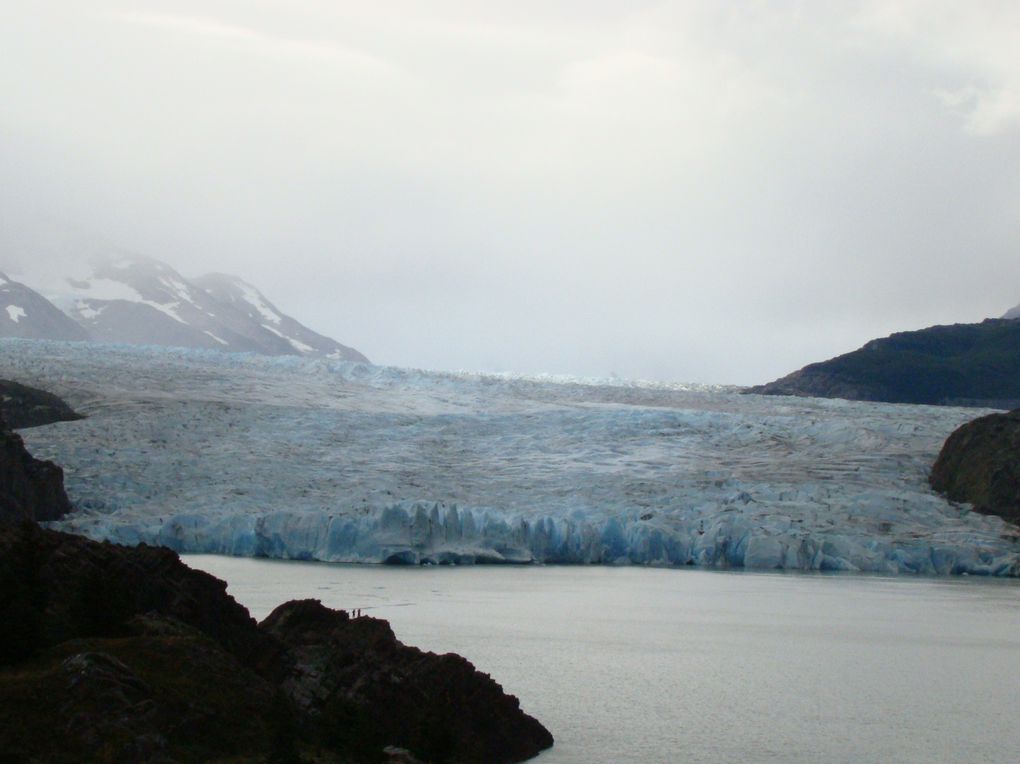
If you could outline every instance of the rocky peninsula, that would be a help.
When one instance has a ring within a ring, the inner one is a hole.
[[[129,548],[41,528],[34,521],[56,517],[69,510],[59,466],[31,458],[19,438],[3,424],[0,428],[0,710],[0,747],[5,761],[101,762],[431,762],[505,764],[527,760],[553,744],[552,736],[490,677],[458,655],[435,655],[399,643],[386,621],[327,609],[315,600],[287,602],[259,624],[227,593],[225,582],[187,567],[168,549],[143,545]]]

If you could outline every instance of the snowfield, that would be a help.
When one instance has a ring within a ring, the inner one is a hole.
[[[0,343],[0,374],[59,393],[89,418],[22,431],[30,451],[63,464],[75,514],[54,526],[102,540],[163,544],[181,552],[360,562],[445,563],[520,562],[676,565],[735,568],[1020,575],[1018,529],[935,496],[926,483],[927,471],[948,433],[983,410],[741,395],[733,388],[426,372],[320,359],[229,354],[210,351],[3,339]]]

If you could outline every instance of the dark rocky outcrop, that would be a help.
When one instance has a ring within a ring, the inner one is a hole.
[[[0,379],[0,413],[10,429],[21,429],[65,421],[74,421],[85,418],[76,412],[62,399],[51,393],[13,381]]]
[[[882,402],[1012,408],[1020,405],[1020,320],[989,319],[981,323],[931,327],[923,330],[899,333],[869,342],[860,349],[823,362],[811,364],[776,381],[747,389],[747,393],[841,398]]]
[[[28,520],[46,521],[57,519],[72,510],[64,489],[62,469],[54,463],[35,459],[27,451],[20,436],[10,431],[0,415],[0,523]]]
[[[330,610],[313,600],[283,604],[260,626],[226,593],[223,581],[186,567],[172,551],[141,545],[130,549],[24,524],[0,526],[0,709],[0,751],[17,761],[296,761],[375,762],[402,756],[407,760],[497,764],[526,760],[553,743],[549,733],[486,675],[458,656],[427,653],[399,644],[386,622]]]
[[[945,443],[933,467],[930,477],[932,487],[954,501],[971,503],[977,511],[1000,516],[1013,523],[1020,524],[1020,409],[1007,413],[984,416],[965,424],[952,433]]]
[[[314,600],[280,605],[260,626],[226,591],[225,582],[185,566],[171,549],[145,546],[125,547],[41,528],[33,520],[55,518],[69,509],[59,466],[33,459],[0,419],[0,761],[201,762],[423,762],[459,764],[506,764],[527,760],[552,744],[552,736],[493,681],[460,656],[431,654],[400,644],[385,621],[329,610]]]
[[[346,613],[329,610],[314,600],[290,602],[279,607],[259,626],[285,646],[286,673],[281,686],[304,718],[313,739],[324,747],[358,751],[365,755],[391,745],[406,749],[425,761],[478,762],[522,761],[554,743],[550,734],[538,721],[522,713],[516,698],[505,694],[500,686],[462,657],[453,654],[435,655],[399,643],[386,621],[364,617],[350,619]]]
[[[248,611],[226,594],[226,583],[212,576],[186,567],[170,549],[142,545],[131,547],[95,542],[80,536],[46,530],[28,523],[0,532],[0,593],[11,594],[0,607],[11,607],[10,602],[45,603],[34,618],[29,612],[6,612],[0,620],[0,630],[13,627],[14,633],[0,632],[0,663],[9,662],[4,656],[27,657],[71,639],[99,637],[124,637],[133,633],[132,618],[152,614],[178,622],[202,634],[249,665],[256,666],[270,654],[272,641],[260,633]],[[36,626],[30,630],[17,626],[35,619]]]

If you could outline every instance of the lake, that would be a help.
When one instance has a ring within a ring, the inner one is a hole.
[[[595,566],[400,567],[292,562],[186,554],[185,562],[227,580],[230,593],[260,619],[289,598],[315,598],[334,608],[358,608],[389,621],[400,640],[427,650],[461,653],[520,698],[524,709],[541,720],[557,738],[555,747],[535,760],[541,764],[699,762],[1014,762],[1020,760],[1020,581],[970,577],[940,578],[737,572]]]

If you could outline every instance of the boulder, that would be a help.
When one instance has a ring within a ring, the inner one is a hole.
[[[965,424],[952,433],[946,441],[931,471],[930,482],[933,488],[954,501],[971,503],[977,511],[1000,516],[1013,523],[1020,523],[1020,408],[1009,413],[993,414],[979,418]]]

